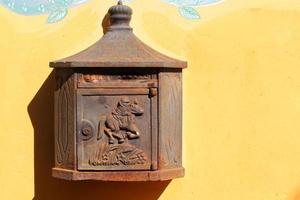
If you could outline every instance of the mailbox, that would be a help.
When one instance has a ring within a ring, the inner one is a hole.
[[[132,13],[132,9],[119,1],[117,5],[111,7],[108,12],[110,25],[107,31],[100,40],[90,47],[83,51],[70,57],[50,63],[50,67],[54,67],[56,84],[55,93],[55,166],[52,170],[52,175],[57,178],[72,180],[132,181],[151,181],[168,180],[184,176],[184,169],[182,165],[182,69],[187,67],[187,63],[164,55],[152,49],[137,38],[129,25]]]

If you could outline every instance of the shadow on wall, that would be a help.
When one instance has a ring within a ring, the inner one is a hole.
[[[121,200],[157,200],[170,182],[171,181],[157,182],[112,182],[90,181],[84,181],[74,182],[56,179],[51,176],[51,169],[54,165],[54,90],[55,82],[54,73],[52,72],[42,86],[29,105],[28,110],[34,129],[34,177],[35,193],[34,200],[51,200],[86,199],[93,200],[98,199]]]

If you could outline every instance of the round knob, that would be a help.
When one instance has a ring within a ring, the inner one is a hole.
[[[84,140],[88,140],[92,138],[94,134],[94,130],[95,130],[93,125],[90,121],[86,120],[83,120],[81,126],[81,138]]]

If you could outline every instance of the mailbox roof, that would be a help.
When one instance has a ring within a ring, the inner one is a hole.
[[[84,67],[135,67],[173,68],[184,68],[188,65],[186,62],[172,58],[162,54],[148,46],[135,36],[129,24],[131,18],[132,10],[128,7],[119,2],[118,5],[111,7],[108,12],[110,19],[110,27],[108,30],[100,40],[90,47],[72,56],[59,60],[50,63],[50,66],[55,68]]]

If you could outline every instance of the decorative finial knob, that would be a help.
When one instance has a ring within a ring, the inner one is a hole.
[[[110,14],[110,22],[111,26],[110,26],[109,30],[113,30],[122,29],[132,30],[132,29],[129,25],[131,18],[132,13],[132,9],[129,7],[125,5],[122,4],[124,3],[120,0],[119,0],[117,4],[118,5],[112,6],[108,11],[109,16]]]

